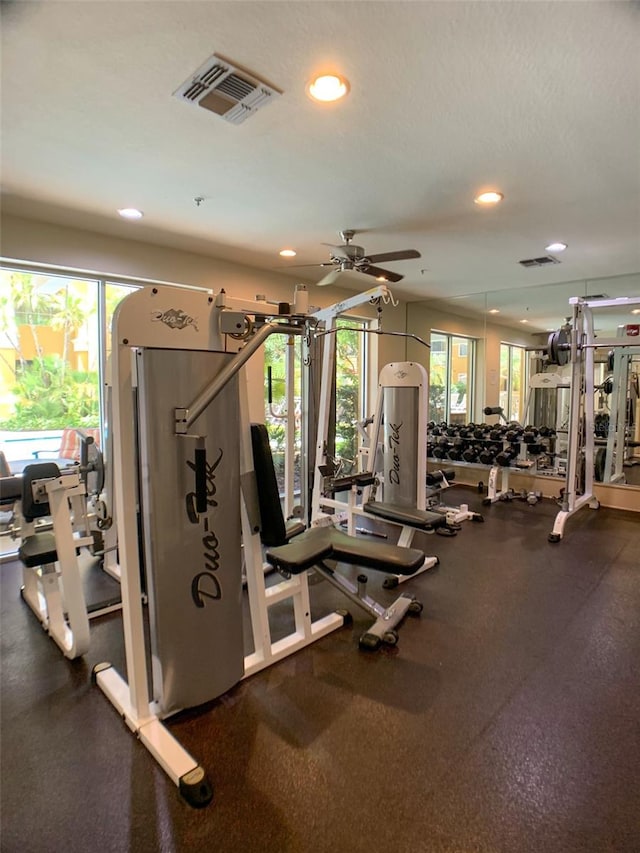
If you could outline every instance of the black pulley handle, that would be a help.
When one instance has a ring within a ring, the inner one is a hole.
[[[272,403],[272,367],[270,364],[267,368],[267,376],[268,398],[268,402],[270,406]]]
[[[195,447],[195,494],[196,512],[201,514],[206,512],[207,508],[207,478],[206,447]]]

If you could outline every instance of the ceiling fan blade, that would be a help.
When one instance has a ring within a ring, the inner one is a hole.
[[[317,267],[334,266],[333,262],[321,262],[323,263],[307,264],[288,264],[279,266],[274,268],[275,269],[298,268],[308,268]]]
[[[416,250],[410,249],[412,250],[403,250],[392,252],[369,255],[366,256],[372,263],[387,262],[406,259],[416,258],[420,258],[421,254]]]
[[[319,281],[317,283],[318,286],[325,286],[333,284],[342,272],[342,268],[337,267],[330,272],[326,275]]]
[[[358,271],[365,274],[370,275],[388,282],[397,282],[403,279],[405,276],[381,268],[370,265],[366,267],[357,267]]]

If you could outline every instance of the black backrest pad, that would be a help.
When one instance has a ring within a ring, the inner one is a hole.
[[[277,546],[285,544],[287,540],[286,528],[281,506],[280,498],[267,429],[264,424],[251,424],[251,433],[254,467],[256,474],[259,504],[262,526],[261,538],[264,545],[271,546]]]
[[[50,462],[44,462],[27,465],[24,469],[22,476],[22,512],[27,522],[37,518],[51,514],[48,502],[40,503],[35,503],[33,499],[32,490],[31,486],[33,481],[41,479],[56,478],[60,476],[60,472],[57,464]]]

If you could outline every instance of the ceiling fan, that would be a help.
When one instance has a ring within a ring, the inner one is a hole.
[[[338,246],[332,244],[322,243],[330,248],[330,260],[324,263],[299,266],[307,266],[334,267],[329,273],[317,282],[318,286],[332,285],[342,272],[351,270],[372,276],[381,281],[398,282],[405,277],[375,265],[380,262],[387,262],[421,257],[420,253],[414,249],[367,255],[363,247],[352,243],[356,230],[346,229],[338,232],[343,244]]]

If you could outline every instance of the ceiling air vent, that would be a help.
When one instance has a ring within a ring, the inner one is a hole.
[[[544,266],[552,264],[558,264],[561,262],[554,257],[550,255],[532,259],[528,259],[519,261],[519,264],[526,268],[533,267],[537,267]]]
[[[259,109],[265,106],[282,92],[239,67],[214,54],[193,73],[173,94],[179,99],[208,110],[235,124],[239,124],[243,122]]]

